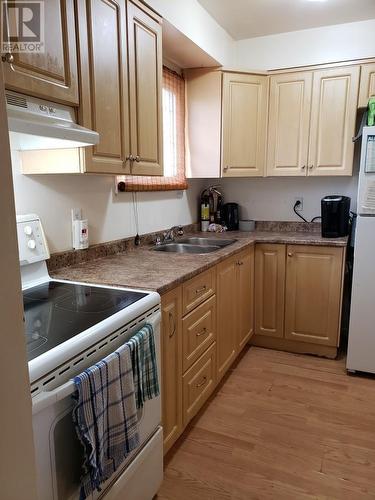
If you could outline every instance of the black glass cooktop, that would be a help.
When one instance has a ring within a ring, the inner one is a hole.
[[[106,288],[51,281],[23,291],[25,325],[28,359],[29,361],[91,327],[146,296],[147,293]]]

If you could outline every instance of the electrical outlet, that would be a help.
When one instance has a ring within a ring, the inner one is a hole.
[[[303,211],[303,198],[301,197],[296,197],[294,201],[294,205],[295,204],[298,202],[300,203],[295,207],[296,211],[301,212]]]

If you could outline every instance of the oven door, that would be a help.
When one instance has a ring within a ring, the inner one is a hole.
[[[37,471],[39,500],[75,500],[79,499],[80,477],[82,472],[83,454],[82,446],[77,437],[72,418],[72,411],[74,403],[72,396],[75,389],[71,380],[51,391],[47,391],[33,398],[33,424]],[[107,482],[108,484],[120,477],[128,466],[140,452],[157,429],[161,421],[161,405],[160,396],[145,403],[144,407],[138,412],[140,439],[141,446],[131,454],[112,478]],[[160,381],[160,312],[157,316],[158,321],[151,321],[154,326],[155,342]],[[96,492],[89,498],[95,500],[100,494]],[[103,490],[108,486],[104,483]]]

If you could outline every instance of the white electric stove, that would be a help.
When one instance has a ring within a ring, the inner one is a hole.
[[[47,243],[39,217],[32,214],[17,217],[17,225],[24,307],[25,329],[33,410],[33,424],[40,500],[69,500],[78,499],[82,459],[82,450],[75,433],[71,415],[73,404],[72,395],[75,389],[72,378],[115,350],[139,330],[146,322],[153,324],[158,366],[160,375],[160,296],[153,292],[51,279],[48,273],[46,264],[49,254]],[[141,447],[129,456],[121,469],[103,487],[102,491],[93,493],[92,499],[118,500],[126,495],[127,500],[148,500],[156,494],[162,480],[162,437],[160,396],[147,402],[139,413]]]

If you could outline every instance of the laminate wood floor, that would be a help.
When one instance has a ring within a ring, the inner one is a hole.
[[[216,393],[192,422],[188,429],[167,456],[164,481],[157,498],[163,500],[330,499],[349,500],[375,499],[375,379],[346,375],[344,358],[336,361],[251,347],[247,350]]]

